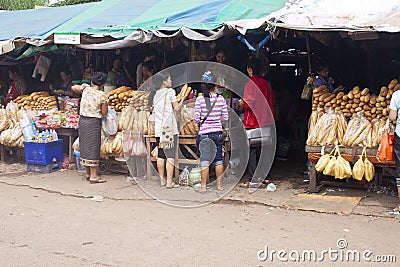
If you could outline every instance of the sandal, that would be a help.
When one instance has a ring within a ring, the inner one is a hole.
[[[219,191],[224,191],[224,187],[222,186],[220,187],[216,187],[216,190]]]
[[[166,186],[167,184],[167,180],[165,178],[161,178],[160,176],[160,186]]]
[[[88,174],[84,175],[84,178],[88,181],[90,181],[90,175],[86,175]]]
[[[394,208],[393,211],[394,212],[400,212],[400,206],[398,206]]]
[[[207,192],[207,189],[202,187],[195,189],[194,191],[198,193],[203,194]]]
[[[249,182],[243,182],[238,185],[241,187],[249,187]]]
[[[104,183],[107,181],[104,179],[102,179],[98,177],[96,179],[90,178],[89,180],[91,184],[98,183]]]
[[[173,181],[172,183],[167,183],[166,186],[167,189],[178,188],[181,186],[177,184],[176,185]]]
[[[249,184],[249,188],[258,188],[260,184],[258,183],[250,182]]]

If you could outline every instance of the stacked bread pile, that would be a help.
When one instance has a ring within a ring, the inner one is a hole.
[[[100,157],[106,159],[112,156],[120,157],[123,156],[122,134],[121,132],[117,132],[114,136],[110,136],[105,138],[102,141],[100,152]]]
[[[128,105],[130,99],[134,93],[133,89],[132,91],[130,87],[123,86],[115,89],[107,93],[108,101],[109,106],[115,110],[116,111],[121,111],[124,107]]]
[[[49,110],[57,108],[57,101],[55,97],[56,96],[50,96],[48,92],[42,91],[44,92],[34,92],[29,95],[22,95],[13,100],[13,102],[17,104],[19,108],[29,109],[38,110]]]
[[[142,91],[135,91],[135,93],[132,97],[129,102],[132,106],[134,109],[138,110],[149,111],[148,99],[149,99],[150,92]]]
[[[193,117],[194,119],[194,103],[190,103],[188,104],[183,106],[180,113],[180,134],[183,135],[189,135],[193,136],[194,135],[198,135],[199,130],[199,126],[198,124],[194,122]]]
[[[391,97],[395,91],[400,90],[400,85],[396,79],[393,79],[388,86],[381,87],[380,92],[378,96],[371,96],[370,91],[367,87],[361,90],[360,86],[356,86],[347,94],[340,92],[336,94],[328,92],[327,88],[324,86],[318,87],[313,90],[313,98],[314,96],[312,110],[316,112],[318,108],[324,109],[329,108],[336,111],[340,111],[345,117],[349,118],[357,115],[357,113],[365,116],[367,120],[371,121],[375,118],[387,119],[389,112],[389,108]]]

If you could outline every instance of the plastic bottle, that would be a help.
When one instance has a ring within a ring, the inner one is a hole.
[[[53,141],[54,141],[58,140],[58,136],[57,132],[53,129],[51,135],[52,133]]]

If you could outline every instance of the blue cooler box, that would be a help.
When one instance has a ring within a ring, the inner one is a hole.
[[[42,165],[47,165],[51,163],[60,163],[63,161],[62,146],[62,139],[60,139],[55,141],[43,143],[33,142],[28,142],[24,141],[24,150],[26,162],[27,164]]]

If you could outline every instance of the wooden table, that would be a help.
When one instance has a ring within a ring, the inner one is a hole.
[[[72,157],[73,153],[73,148],[72,146],[75,139],[76,138],[78,137],[78,129],[72,128],[59,128],[55,129],[59,137],[60,136],[67,136],[69,139],[68,147],[69,149],[68,154],[70,161],[74,158]]]
[[[178,145],[183,146],[194,159],[179,158],[179,149],[176,149],[175,160],[174,162],[175,166],[175,177],[178,178],[179,174],[179,164],[195,165],[199,165],[200,161],[198,155],[191,149],[190,145],[196,145],[197,136],[189,135],[178,135]],[[151,156],[152,144],[156,143],[156,138],[153,136],[144,135],[146,144],[147,152],[149,162],[155,162],[158,158]],[[225,148],[227,152],[230,151],[230,142],[228,137],[225,137]],[[152,173],[152,168],[151,164],[147,164],[147,177],[151,177]],[[224,164],[226,167],[229,161],[229,157],[224,157]]]
[[[343,183],[336,182],[332,182],[318,181],[317,176],[318,175],[315,166],[318,161],[310,159],[310,154],[320,154],[322,146],[314,146],[306,145],[305,150],[309,155],[309,162],[310,174],[309,189],[311,193],[315,193],[320,191],[324,185],[336,185],[343,186]],[[358,160],[358,156],[362,154],[363,148],[361,147],[349,147],[339,146],[339,150],[346,160],[353,164]],[[396,177],[395,165],[395,161],[389,162],[379,162],[371,160],[375,167],[380,168],[381,172],[379,173],[376,172],[377,175],[385,175],[392,176]],[[366,151],[367,157],[371,158],[375,158],[377,152],[377,148],[367,148]],[[333,145],[331,146],[324,146],[324,153],[330,153],[334,147]],[[359,188],[364,186],[354,184],[351,186]],[[378,182],[374,179],[376,184]]]

